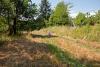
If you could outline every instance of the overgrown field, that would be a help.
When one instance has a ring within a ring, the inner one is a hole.
[[[49,32],[51,32],[57,35],[62,36],[69,36],[75,39],[81,39],[95,42],[100,42],[100,24],[94,26],[90,26],[86,25],[88,26],[77,27],[73,27],[59,26],[51,27],[44,29],[43,29],[39,32],[43,32],[42,31],[46,33]]]
[[[24,35],[10,37],[6,35],[1,35],[0,38],[0,67],[100,67],[100,25],[97,25],[93,26],[85,26],[76,28],[74,27],[58,26],[45,28],[37,31],[37,30],[30,32],[22,34]]]
[[[33,31],[32,33],[33,39],[34,37],[36,41],[43,42],[47,43],[52,44],[60,48],[65,52],[68,52],[73,58],[73,59],[77,58],[75,59],[79,60],[80,64],[82,64],[88,67],[99,67],[100,65],[100,25],[96,25],[94,26],[85,26],[76,28],[63,26],[59,26],[51,27],[37,31]],[[51,33],[51,37],[48,37],[48,34]],[[69,60],[68,60],[69,62],[71,61]]]

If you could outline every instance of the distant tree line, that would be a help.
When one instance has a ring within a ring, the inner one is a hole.
[[[73,21],[74,22],[76,26],[91,25],[100,24],[100,10],[97,11],[99,12],[95,12],[95,15],[90,15],[90,13],[89,12],[85,13],[79,12],[77,16],[76,15],[76,19],[75,17]]]

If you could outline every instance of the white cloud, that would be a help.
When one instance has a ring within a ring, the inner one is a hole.
[[[74,18],[77,16],[78,12],[76,13],[70,13],[70,15],[73,19]]]
[[[75,12],[77,13],[70,13],[70,15],[73,19],[74,18],[78,15],[79,12]],[[91,15],[94,15],[96,14],[96,11],[91,11],[89,12],[91,17]],[[84,12],[83,11],[83,13],[84,13]],[[85,13],[86,15],[86,12]]]

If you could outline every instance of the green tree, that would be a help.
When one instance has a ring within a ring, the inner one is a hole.
[[[97,23],[98,22],[96,14],[94,15],[90,15],[89,11],[87,14],[86,12],[87,17],[86,18],[86,24],[91,25],[93,25]]]
[[[86,18],[86,24],[91,25],[97,24],[96,23],[97,21],[95,15],[93,15],[91,16]]]
[[[54,11],[49,20],[49,24],[52,25],[65,25],[69,24],[69,4],[65,4],[64,2],[59,2],[61,3],[58,3]]]
[[[48,0],[41,0],[40,9],[39,14],[40,12],[39,17],[39,21],[43,23],[40,25],[46,26],[46,22],[47,23],[49,18],[51,14],[51,7],[49,6],[51,6]]]
[[[96,21],[94,21],[100,24],[100,10],[98,10],[98,13],[97,11],[95,18],[96,16]]]
[[[75,24],[81,26],[86,24],[86,17],[84,13],[79,12],[75,19],[74,20]]]
[[[1,6],[0,7],[1,8],[0,15],[7,17],[8,21],[9,29],[9,34],[11,35],[15,35],[17,31],[16,29],[18,28],[16,28],[17,22],[18,21],[20,16],[24,16],[25,18],[24,14],[25,16],[25,11],[26,13],[29,6],[30,6],[31,0],[0,0],[0,5],[3,5]]]
[[[28,7],[24,14],[23,13],[23,17],[27,19],[28,20],[19,20],[17,26],[19,31],[20,30],[28,30],[26,31],[31,30],[29,31],[36,29],[37,25],[36,27],[37,24],[35,20],[35,18],[37,14],[37,8],[34,2],[32,5],[31,3],[29,7],[28,5]]]
[[[7,22],[5,18],[1,16],[0,17],[0,32],[6,32],[6,31],[8,28]]]

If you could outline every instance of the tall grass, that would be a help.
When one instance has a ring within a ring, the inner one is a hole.
[[[70,36],[71,36],[75,38],[83,39],[91,41],[95,41],[100,42],[100,25],[96,25],[94,26],[84,26],[80,28],[77,28],[73,30]]]
[[[87,42],[90,41],[92,42],[93,41],[100,42],[100,25],[90,26],[86,25],[88,26],[76,27],[78,28],[63,26],[58,26],[50,27],[42,29],[39,31],[35,31],[33,32],[34,34],[47,35],[49,31],[54,35],[59,36],[57,37],[56,37],[52,38],[54,37],[48,38],[39,38],[43,40],[42,41],[46,43],[52,44],[54,45],[49,45],[49,47],[52,53],[54,53],[56,56],[57,57],[61,60],[65,62],[69,62],[67,63],[71,64],[71,67],[97,67],[96,62],[94,62],[84,59],[82,59],[79,61],[74,58],[76,57],[74,55],[70,55],[69,53],[70,53],[73,51],[73,53],[71,54],[75,53],[75,55],[81,56],[85,55],[84,56],[83,58],[87,58],[85,57],[89,58],[90,57],[91,59],[91,55],[95,57],[96,57],[94,54],[93,55],[92,54],[93,53],[93,52],[97,54],[97,53],[91,50],[90,49],[90,48],[83,47],[82,44],[84,43],[70,42],[73,40],[69,41],[71,40],[67,40],[67,38],[62,38],[65,40],[64,43],[64,44],[61,44],[57,42],[61,41],[61,43],[62,43],[61,39],[64,35],[66,37],[68,36],[76,40],[78,39],[83,40],[81,39],[88,40],[88,41],[86,41],[86,44],[88,44]],[[58,48],[57,47],[62,47],[58,45],[64,45],[64,49],[65,47],[64,51],[70,52],[68,53],[64,52],[63,52]],[[88,51],[88,55],[87,53],[86,51]],[[94,58],[93,58],[93,60],[96,59]],[[87,46],[91,47],[88,45],[87,45]],[[58,46],[56,47],[55,47],[53,46]],[[74,51],[78,50],[77,51],[77,52]],[[82,52],[79,51],[81,50]],[[85,44],[84,46],[86,46]],[[93,46],[92,48],[94,48]],[[72,56],[73,56],[74,56],[73,58]],[[96,49],[97,51],[97,48]],[[85,53],[82,53],[83,52]]]
[[[90,41],[93,41],[100,42],[100,24],[93,26],[87,26],[89,25],[86,26],[74,28],[74,27],[60,26],[58,28],[58,26],[46,28],[47,29],[41,29],[45,31],[50,31],[54,33],[56,33],[56,35],[63,36],[68,36],[72,37],[76,39],[82,39]]]

